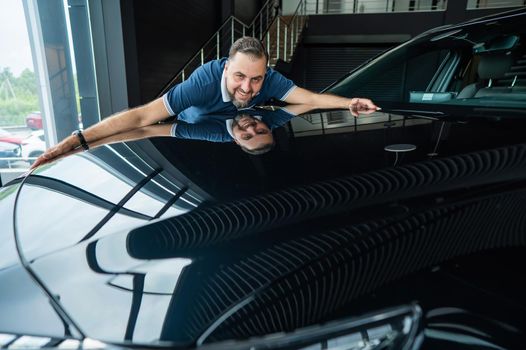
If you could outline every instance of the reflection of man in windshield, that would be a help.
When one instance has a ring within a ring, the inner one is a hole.
[[[173,87],[164,95],[145,105],[118,113],[107,118],[83,131],[77,130],[74,134],[48,150],[34,162],[34,167],[62,156],[77,148],[89,149],[91,143],[113,135],[156,124],[172,116],[177,116],[177,120],[192,124],[198,124],[197,119],[210,114],[237,114],[244,109],[264,104],[271,99],[280,100],[288,104],[305,104],[320,108],[348,108],[353,115],[374,113],[378,107],[367,98],[347,98],[325,93],[320,94],[298,87],[290,80],[268,66],[268,54],[260,41],[251,37],[244,37],[233,43],[228,57],[211,61],[196,69],[187,80]]]

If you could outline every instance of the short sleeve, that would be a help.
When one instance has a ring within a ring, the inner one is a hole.
[[[280,73],[276,71],[271,68],[270,67],[267,73],[266,80],[267,99],[272,98],[280,100],[284,100],[293,90],[296,86],[293,81],[285,77]]]

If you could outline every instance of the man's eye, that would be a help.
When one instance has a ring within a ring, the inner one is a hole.
[[[255,132],[258,134],[266,134],[269,132],[265,129],[260,129]]]
[[[256,83],[260,82],[262,78],[260,77],[256,77],[258,78],[252,78],[252,81]]]
[[[249,134],[245,134],[240,137],[244,140],[250,140],[252,137],[253,136]]]

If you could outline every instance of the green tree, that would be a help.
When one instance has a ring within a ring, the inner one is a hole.
[[[1,69],[0,74],[0,81],[2,82],[8,79],[12,81],[14,78],[13,74],[10,69],[9,67],[5,67]]]
[[[18,78],[15,78],[14,87],[16,95],[33,96],[37,96],[37,82],[35,73],[26,68],[22,72]]]
[[[21,73],[19,77],[15,77],[8,66],[0,69],[0,126],[17,125],[22,125],[25,123],[24,118],[28,113],[39,109],[37,89],[37,83],[35,74],[31,71],[26,69]]]

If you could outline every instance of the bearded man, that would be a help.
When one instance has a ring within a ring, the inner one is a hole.
[[[310,105],[314,108],[349,108],[354,116],[375,112],[379,108],[367,98],[347,98],[325,93],[321,94],[312,92],[297,86],[290,80],[268,66],[268,54],[260,41],[252,37],[244,37],[234,42],[229,51],[229,57],[211,61],[196,69],[186,81],[175,86],[162,96],[145,105],[117,113],[107,118],[83,131],[77,130],[69,137],[49,149],[34,162],[34,167],[62,156],[79,147],[88,151],[90,144],[113,135],[156,124],[172,116],[176,116],[177,120],[190,124],[196,124],[203,121],[209,115],[234,115],[252,107],[263,104],[271,99],[280,100],[288,104]],[[166,128],[173,136],[177,137],[177,121],[174,127]],[[243,128],[249,129],[258,126],[253,122],[244,124]],[[251,144],[260,145],[252,137]],[[245,150],[251,150],[249,145]]]

